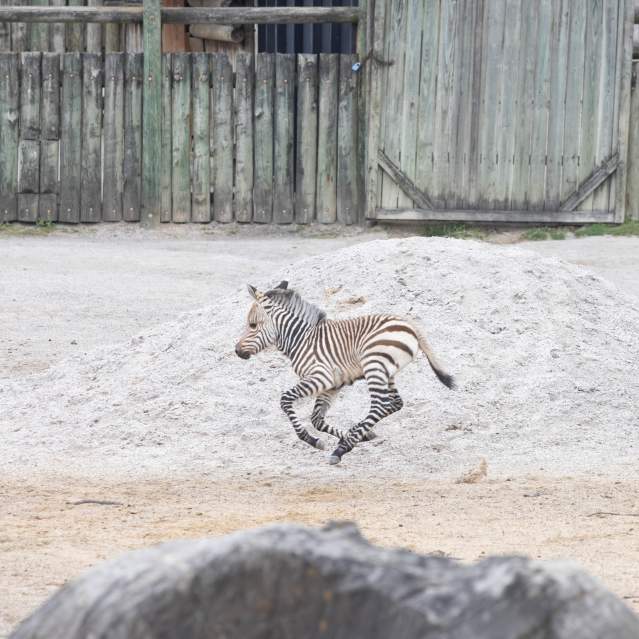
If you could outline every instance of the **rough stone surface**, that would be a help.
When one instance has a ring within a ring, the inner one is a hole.
[[[278,525],[213,540],[172,542],[155,548],[130,553],[96,568],[82,578],[62,588],[13,632],[9,639],[155,639],[175,637],[182,639],[391,639],[638,639],[639,620],[626,606],[586,574],[567,564],[537,562],[515,557],[490,558],[472,566],[462,566],[446,558],[421,556],[405,551],[376,548],[365,541],[353,525],[339,524],[317,530],[291,525]]]

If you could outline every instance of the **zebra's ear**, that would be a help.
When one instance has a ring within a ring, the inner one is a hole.
[[[276,288],[279,289],[287,289],[288,285],[288,281],[285,281],[285,280],[281,282],[280,283]]]
[[[257,289],[253,286],[249,284],[247,284],[247,288],[250,295],[256,300],[258,299],[257,293]]]

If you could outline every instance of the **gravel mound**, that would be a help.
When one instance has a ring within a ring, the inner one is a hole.
[[[423,328],[438,358],[457,379],[459,390],[449,391],[436,380],[423,356],[397,376],[397,383],[406,407],[377,426],[378,440],[359,446],[337,469],[326,465],[333,441],[324,453],[299,442],[279,407],[279,393],[296,382],[287,361],[274,351],[243,362],[232,352],[251,302],[243,281],[234,293],[223,292],[213,304],[134,337],[130,343],[110,346],[71,358],[39,375],[4,381],[0,387],[0,434],[4,448],[0,462],[4,472],[56,471],[81,476],[145,477],[198,473],[221,477],[228,475],[288,475],[328,480],[332,477],[399,477],[403,479],[457,477],[486,461],[488,478],[540,473],[639,477],[639,417],[635,406],[639,392],[639,301],[586,270],[515,248],[438,238],[412,238],[369,242],[301,261],[252,283],[263,290],[286,278],[304,297],[324,308],[330,317],[344,317],[373,312],[391,312],[414,318]],[[344,428],[366,415],[366,387],[361,383],[343,390],[329,415],[329,422]],[[310,415],[311,402],[300,403],[300,416]]]

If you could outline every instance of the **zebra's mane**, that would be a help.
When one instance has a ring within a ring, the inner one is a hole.
[[[316,306],[306,301],[294,290],[277,288],[266,292],[266,296],[282,307],[288,310],[296,317],[300,319],[310,326],[314,326],[327,317],[326,313]]]

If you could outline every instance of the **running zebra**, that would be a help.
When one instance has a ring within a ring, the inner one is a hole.
[[[420,349],[424,352],[435,375],[447,388],[454,389],[454,380],[438,364],[423,335],[413,322],[391,315],[371,315],[341,320],[329,320],[322,310],[304,300],[283,281],[275,288],[264,293],[249,285],[249,293],[255,300],[248,313],[248,326],[235,347],[236,355],[246,359],[273,345],[288,357],[301,381],[281,396],[281,406],[301,440],[318,449],[324,449],[324,443],[307,431],[293,410],[294,401],[314,395],[316,399],[311,419],[314,428],[338,438],[339,444],[330,457],[330,464],[339,464],[343,455],[353,449],[355,445],[374,436],[371,429],[382,419],[400,410],[404,404],[395,386],[395,375],[415,358]],[[363,421],[344,433],[328,425],[325,420],[326,413],[341,387],[362,379],[366,380],[371,400],[369,413]]]

